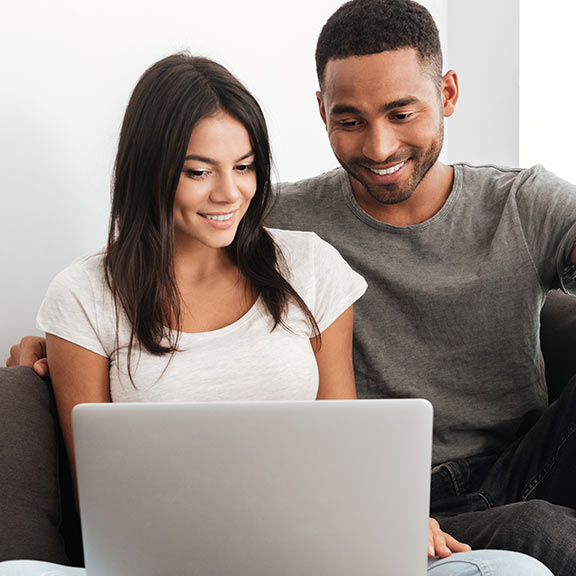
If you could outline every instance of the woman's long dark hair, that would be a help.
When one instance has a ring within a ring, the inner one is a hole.
[[[125,114],[120,136],[113,177],[111,214],[105,262],[106,277],[116,304],[124,310],[132,328],[128,358],[135,343],[156,355],[176,352],[181,325],[180,296],[175,277],[173,258],[173,211],[174,199],[191,133],[200,120],[224,111],[242,123],[248,132],[255,156],[257,190],[228,250],[230,256],[255,292],[260,294],[274,321],[274,327],[285,326],[284,317],[291,299],[303,310],[315,336],[319,336],[318,327],[309,309],[287,280],[283,256],[272,238],[262,225],[271,197],[271,155],[265,119],[258,103],[243,85],[224,67],[208,59],[179,53],[160,60],[145,72],[134,89]],[[172,334],[166,330],[167,325],[176,329]]]

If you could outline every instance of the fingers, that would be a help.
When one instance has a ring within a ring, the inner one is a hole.
[[[10,355],[6,362],[6,366],[9,367],[17,366],[19,361],[20,351],[20,344],[16,344],[18,345],[13,345],[10,349]]]
[[[438,523],[435,519],[431,518],[429,520],[428,549],[428,554],[430,558],[436,556],[442,558],[448,557],[454,552],[462,552],[472,550],[469,545],[461,543],[450,535],[442,531]]]
[[[46,356],[45,347],[45,340],[39,337],[27,336],[22,339],[20,345],[20,352],[19,365],[33,367],[34,363]]]
[[[35,363],[46,357],[45,340],[46,339],[34,336],[26,336],[17,344],[11,347],[10,352],[10,356],[5,364],[9,367],[14,366],[23,366],[34,367]],[[41,370],[47,373],[47,366],[41,368]]]
[[[435,519],[431,518],[429,520],[428,543],[428,556],[433,557],[438,556],[442,558],[450,555],[450,550],[445,547],[443,533],[438,523]]]
[[[450,535],[444,532],[447,547],[453,552],[463,552],[470,551],[472,547],[467,544],[462,543]]]
[[[46,358],[42,358],[34,363],[33,368],[34,370],[39,376],[44,377],[48,376],[49,372],[48,363]]]

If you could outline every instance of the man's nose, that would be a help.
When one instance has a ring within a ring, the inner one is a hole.
[[[366,133],[362,152],[365,157],[375,162],[385,162],[397,149],[399,144],[397,136],[393,128],[388,125],[384,125],[380,123],[369,128]]]

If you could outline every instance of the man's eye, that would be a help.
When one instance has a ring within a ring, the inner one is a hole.
[[[394,117],[395,119],[400,121],[405,120],[411,117],[412,115],[412,113],[407,112],[405,113],[398,113],[394,115]]]
[[[342,120],[338,121],[339,126],[343,128],[354,128],[358,126],[359,122],[356,120]]]

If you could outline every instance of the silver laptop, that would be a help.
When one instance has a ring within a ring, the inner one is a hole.
[[[424,576],[426,572],[432,421],[432,406],[424,400],[359,400],[349,401],[140,404],[84,404],[73,409],[73,421],[81,518],[88,576],[384,576]]]

